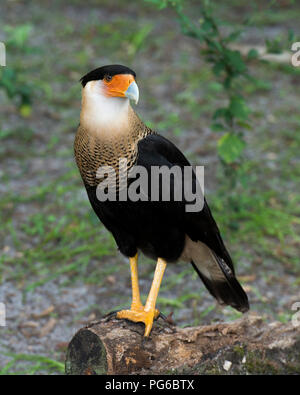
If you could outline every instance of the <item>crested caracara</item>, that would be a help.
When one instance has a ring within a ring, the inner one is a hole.
[[[223,242],[218,228],[205,199],[201,211],[191,212],[186,210],[186,200],[174,199],[174,177],[169,179],[171,193],[169,201],[162,199],[160,193],[158,199],[152,200],[148,187],[143,192],[147,199],[118,199],[121,190],[119,177],[109,178],[108,170],[105,178],[98,175],[98,169],[112,169],[116,175],[128,172],[138,166],[142,167],[150,177],[152,167],[166,167],[170,169],[176,166],[182,169],[190,165],[187,159],[173,143],[152,130],[143,123],[130,105],[130,100],[138,102],[139,94],[135,72],[123,65],[110,65],[95,69],[81,78],[82,90],[82,104],[79,127],[76,136],[74,146],[76,161],[92,207],[102,223],[112,234],[121,253],[129,258],[132,287],[132,301],[131,308],[117,312],[117,318],[145,323],[145,336],[149,336],[154,319],[158,317],[159,312],[155,307],[158,292],[167,263],[180,261],[190,262],[209,291],[222,305],[229,305],[242,312],[246,312],[249,308],[247,296],[236,279],[232,260]],[[137,261],[139,251],[157,261],[153,282],[145,306],[141,302],[139,289]],[[115,196],[105,199],[98,199],[97,188],[109,180],[115,180]],[[122,188],[129,188],[133,180],[128,178]],[[189,182],[194,186],[196,177],[194,173]],[[121,169],[121,163],[125,164],[125,169]]]

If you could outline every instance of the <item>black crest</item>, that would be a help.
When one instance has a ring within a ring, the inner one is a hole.
[[[107,75],[113,76],[119,74],[130,74],[136,77],[136,73],[134,71],[127,67],[122,65],[107,65],[93,70],[88,73],[80,79],[80,81],[83,87],[90,81],[99,80],[101,80]]]

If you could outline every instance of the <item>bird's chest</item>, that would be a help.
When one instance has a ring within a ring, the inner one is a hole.
[[[96,186],[105,178],[115,181],[118,185],[119,175],[129,171],[136,161],[137,157],[137,142],[129,136],[125,136],[118,139],[109,139],[103,140],[79,131],[76,136],[74,147],[76,161],[83,180],[87,184],[91,186]]]

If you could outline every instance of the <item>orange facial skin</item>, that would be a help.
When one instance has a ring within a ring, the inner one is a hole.
[[[119,74],[112,77],[105,77],[104,76],[103,81],[105,88],[105,92],[107,96],[114,97],[125,97],[125,93],[127,90],[130,84],[135,81],[134,76],[130,74]],[[110,80],[108,79],[111,78]]]

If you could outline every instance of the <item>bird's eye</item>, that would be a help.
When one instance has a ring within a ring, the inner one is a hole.
[[[104,79],[108,82],[110,82],[112,80],[112,76],[110,75],[105,75]]]

